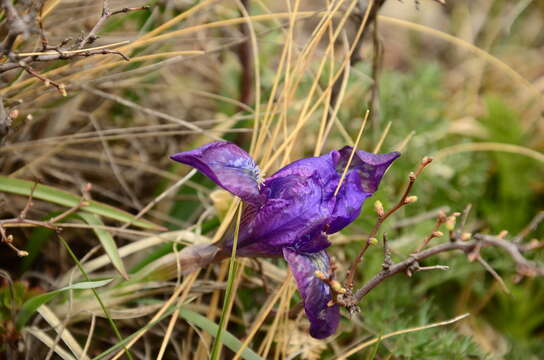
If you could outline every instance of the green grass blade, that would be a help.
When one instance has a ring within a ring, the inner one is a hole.
[[[204,330],[211,335],[215,336],[219,330],[219,326],[204,316],[184,308],[180,310],[180,317]],[[229,348],[231,350],[236,353],[242,347],[242,342],[229,332],[223,329],[222,334],[222,344]],[[263,360],[260,356],[252,350],[248,348],[245,348],[241,355],[245,360]]]
[[[95,201],[90,200],[88,206],[82,207],[85,211],[123,222],[129,222],[141,228],[153,230],[162,230],[162,227],[142,219],[137,219],[129,213],[111,206]],[[49,202],[68,207],[75,207],[80,203],[81,197],[62,190],[57,189],[49,186],[38,184],[33,193],[33,198]],[[0,176],[0,191],[29,197],[35,182],[12,178],[5,176]]]
[[[225,332],[227,315],[228,311],[229,311],[233,296],[232,290],[237,270],[236,254],[238,237],[242,211],[242,205],[240,205],[236,223],[231,256],[229,264],[229,269],[225,293],[224,302],[218,327],[217,328],[216,338],[213,345],[210,358],[212,360],[218,360],[220,357],[223,333]]]
[[[121,275],[124,279],[128,280],[128,275],[123,262],[120,255],[116,244],[111,234],[107,230],[96,228],[93,229],[106,253],[110,259],[112,263],[115,268]],[[90,225],[103,226],[104,224],[99,217],[95,214],[84,212],[78,212],[77,215],[84,221]]]
[[[106,280],[89,281],[81,282],[43,294],[34,297],[26,301],[21,308],[16,319],[16,326],[19,331],[42,304],[45,304],[63,292],[70,290],[75,290],[92,289],[104,286],[111,282],[113,279],[104,279]]]
[[[100,297],[98,293],[95,289],[91,289],[93,293],[109,323],[112,329],[119,341],[123,341],[123,338],[117,326],[113,320],[108,309]],[[70,247],[64,238],[58,233],[57,236],[66,250],[67,250],[70,256],[73,260],[86,280],[89,281],[89,277],[79,260]],[[125,353],[129,360],[133,360],[133,357],[130,352],[128,348],[124,348]]]

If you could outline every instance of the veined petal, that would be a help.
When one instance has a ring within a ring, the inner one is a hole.
[[[171,156],[171,159],[191,166],[199,170],[220,186],[245,201],[258,205],[262,203],[263,199],[259,192],[259,170],[255,163],[249,154],[234,144],[227,142],[214,142],[190,151],[178,153]]]
[[[320,271],[327,275],[330,265],[328,254],[323,250],[315,253],[300,253],[289,248],[284,248],[283,253],[284,257],[287,261],[296,281],[298,289],[303,299],[305,311],[310,322],[310,335],[318,339],[322,339],[334,334],[338,326],[340,317],[339,306],[335,304],[331,307],[327,306],[332,297],[332,293],[329,286],[315,276],[315,271]]]
[[[384,174],[393,161],[400,156],[400,152],[394,152],[383,154],[373,154],[360,150],[356,150],[356,153],[350,165],[349,171],[355,170],[360,174],[362,190],[368,193],[373,193],[377,191],[380,182]],[[341,155],[338,171],[343,171],[352,152],[352,147],[347,146],[339,151]]]

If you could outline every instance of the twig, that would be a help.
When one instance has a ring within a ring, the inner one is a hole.
[[[87,35],[83,38],[78,47],[78,49],[84,49],[85,45],[89,44],[93,42],[97,39],[97,33],[104,24],[107,19],[112,16],[118,14],[123,13],[127,13],[133,11],[144,10],[148,10],[151,6],[146,6],[130,8],[126,7],[118,10],[112,11],[109,8],[109,0],[103,0],[103,5],[101,17],[95,25]]]
[[[520,275],[532,277],[535,276],[544,276],[544,267],[532,261],[527,260],[521,253],[522,248],[510,241],[494,236],[482,234],[476,234],[472,237],[482,243],[482,247],[489,246],[493,246],[501,248],[508,252],[515,262],[517,267],[517,271]]]
[[[413,225],[418,224],[426,220],[436,217],[441,211],[445,212],[449,212],[450,208],[447,206],[442,206],[432,210],[416,215],[412,217],[408,217],[394,222],[390,226],[395,229],[398,229]]]
[[[58,83],[45,77],[34,70],[33,68],[21,61],[18,66],[19,67],[23,69],[29,74],[37,78],[43,82],[47,88],[50,84],[51,85],[57,89],[59,93],[63,96],[67,96],[66,88],[64,84],[62,83]]]
[[[467,224],[468,217],[472,208],[472,204],[467,204],[467,205],[463,211],[462,216],[462,218],[460,226],[460,230],[461,232],[465,230],[466,222]]]
[[[16,9],[11,0],[1,0],[0,5],[5,11],[9,31],[2,45],[2,53],[8,57],[11,53],[12,49],[16,39],[21,33],[25,38],[29,36],[30,31],[25,21],[18,13]]]
[[[55,87],[63,97],[67,95],[65,85],[47,78],[34,69],[31,64],[37,62],[41,62],[70,59],[80,57],[88,57],[98,55],[117,55],[127,61],[131,60],[127,56],[118,50],[106,49],[119,44],[112,44],[90,49],[84,49],[85,45],[92,43],[97,38],[96,34],[105,22],[107,18],[114,15],[133,11],[149,9],[150,7],[146,6],[131,8],[123,8],[115,11],[111,11],[108,6],[109,2],[104,0],[102,14],[99,20],[92,29],[80,42],[77,50],[67,50],[62,48],[72,39],[69,38],[64,40],[57,46],[49,46],[42,20],[41,9],[39,14],[32,10],[26,14],[24,18],[20,16],[10,0],[0,0],[0,4],[5,10],[6,17],[9,31],[8,35],[0,46],[0,53],[6,56],[8,61],[0,64],[0,73],[2,73],[16,69],[22,69],[30,75],[40,80],[47,86],[51,85]],[[26,24],[32,22],[38,22],[38,30],[33,31],[40,33],[41,52],[23,53],[17,54],[12,52],[13,46],[18,35],[22,34],[26,37],[31,31]],[[5,127],[2,122],[2,113],[0,110],[0,137],[4,137]]]
[[[504,281],[491,265],[480,256],[478,256],[477,260],[495,279],[500,285],[505,293],[510,294],[510,292]]]
[[[11,111],[5,108],[2,95],[0,97],[0,145],[4,144],[3,143],[5,138],[8,134],[12,124],[12,120],[17,117],[19,111],[15,110]]]
[[[390,269],[390,268],[393,264],[391,257],[391,251],[388,245],[386,232],[385,234],[384,232],[383,237],[384,259],[384,263],[382,265],[382,269],[386,271]]]
[[[78,57],[88,57],[98,55],[109,55],[111,54],[118,55],[126,61],[130,61],[130,58],[118,50],[107,49],[100,47],[102,48],[91,49],[87,50],[65,51],[59,49],[54,52],[44,52],[46,53],[38,52],[32,53],[12,54],[12,57],[16,58],[26,56],[24,59],[17,62],[11,62],[0,64],[0,74],[17,68],[24,68],[28,63],[35,62],[43,62],[59,60],[66,60]],[[39,76],[40,80],[44,77],[43,76]],[[112,44],[107,46],[112,46]],[[37,75],[31,74],[35,76]]]
[[[60,232],[61,228],[54,223],[56,223],[77,211],[82,207],[88,205],[88,203],[83,196],[82,200],[76,205],[68,209],[59,215],[46,221],[27,219],[27,213],[33,205],[32,198],[38,183],[34,183],[26,203],[25,206],[17,217],[9,219],[0,219],[0,238],[1,242],[5,243],[16,252],[19,257],[28,256],[28,252],[18,249],[13,243],[13,237],[11,234],[7,234],[5,228],[8,227],[23,227],[27,226],[48,228],[55,231]],[[90,184],[87,184],[83,190],[84,194],[90,190]]]
[[[381,215],[379,213],[378,219],[371,231],[365,244],[353,262],[347,275],[345,282],[345,287],[349,289],[353,289],[353,281],[357,266],[361,261],[366,251],[371,244],[372,238],[374,240],[381,226],[389,216],[390,216],[405,205],[417,201],[417,197],[409,196],[412,188],[418,176],[420,175],[424,168],[432,162],[432,158],[428,157],[424,157],[420,163],[415,173],[411,172],[409,175],[409,181],[401,198],[395,206]]]
[[[459,239],[453,242],[443,243],[417,253],[411,255],[404,261],[391,265],[387,269],[383,269],[358,290],[354,294],[352,299],[346,298],[342,299],[346,307],[356,305],[368,293],[387,278],[400,273],[406,273],[407,269],[423,260],[440,253],[458,250],[462,251],[467,254],[474,250],[479,244],[482,248],[491,247],[495,247],[500,248],[508,252],[516,264],[518,274],[525,276],[544,276],[544,266],[535,262],[528,260],[523,256],[519,247],[515,244],[509,241],[494,236],[481,234],[475,234],[472,241],[462,241]]]
[[[433,229],[430,233],[420,245],[415,252],[419,252],[428,245],[429,242],[434,238],[441,237],[444,235],[442,232],[438,231],[441,225],[445,223],[447,221],[447,217],[445,213],[441,211],[441,212],[438,213],[435,224]]]
[[[27,214],[29,210],[33,205],[32,198],[38,183],[36,182],[35,181],[30,192],[30,194],[24,207],[19,216],[20,219],[25,219]]]
[[[544,211],[540,211],[535,216],[525,228],[517,235],[515,237],[513,241],[516,243],[520,243],[525,237],[535,230],[542,221],[544,221]]]

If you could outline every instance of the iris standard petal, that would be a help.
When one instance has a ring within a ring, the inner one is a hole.
[[[339,324],[340,314],[338,305],[328,306],[329,301],[332,300],[332,293],[329,286],[315,276],[315,271],[320,271],[326,274],[329,272],[330,262],[327,254],[324,250],[316,253],[301,253],[289,248],[284,248],[283,253],[284,257],[287,261],[296,281],[298,289],[303,299],[305,311],[310,322],[310,335],[315,338],[322,339],[334,334]]]
[[[383,154],[376,154],[370,153],[360,150],[356,150],[356,153],[350,165],[349,171],[356,170],[359,174],[361,178],[361,185],[363,190],[368,193],[373,193],[377,191],[380,181],[387,169],[397,157],[401,156],[399,152],[394,152]],[[339,162],[339,170],[342,172],[352,152],[352,147],[347,146],[339,151],[341,155],[341,159]]]
[[[338,193],[336,196],[336,201],[327,232],[329,234],[336,233],[354,221],[360,214],[365,199],[373,194],[364,191],[362,185],[361,177],[358,171],[350,171],[346,176]]]
[[[259,191],[259,170],[255,163],[249,154],[234,144],[227,142],[214,142],[193,150],[172,155],[170,158],[176,161],[192,166],[200,171],[226,190],[239,197],[243,200],[259,206],[264,200]]]

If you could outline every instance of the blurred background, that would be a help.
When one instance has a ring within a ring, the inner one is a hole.
[[[164,359],[207,359],[221,314],[228,264],[210,266],[190,281],[177,275],[175,258],[168,257],[186,244],[213,239],[231,199],[221,195],[211,181],[198,174],[172,188],[191,169],[171,161],[167,156],[223,138],[249,150],[268,175],[291,161],[353,144],[367,109],[371,112],[359,148],[368,151],[402,151],[402,157],[394,164],[356,222],[332,238],[331,252],[344,273],[376,220],[371,202],[379,198],[388,209],[399,199],[409,174],[425,155],[435,158],[413,188],[418,201],[396,213],[385,225],[395,261],[406,258],[431,231],[438,211],[461,212],[471,203],[467,224],[468,231],[515,237],[544,209],[544,2],[540,0],[435,1],[431,0],[318,1],[294,0],[186,1],[97,1],[55,0],[2,2],[0,35],[2,39],[0,137],[0,218],[17,218],[25,207],[33,182],[50,186],[46,195],[35,198],[26,218],[44,221],[71,207],[63,190],[78,200],[86,183],[93,184],[84,196],[111,207],[109,215],[94,219],[65,218],[61,241],[50,228],[23,226],[6,227],[15,247],[30,252],[22,258],[5,244],[0,245],[0,349],[10,358],[107,358],[121,350],[119,340],[144,329],[144,335],[130,350],[134,359],[156,358],[165,339]],[[343,318],[337,335],[322,342],[309,337],[306,317],[288,318],[287,313],[300,300],[282,259],[243,260],[245,267],[237,273],[236,290],[227,328],[234,347],[226,344],[221,356],[230,360],[249,335],[249,348],[264,359],[338,359],[356,344],[377,337],[378,341],[353,355],[351,359],[544,359],[544,279],[518,276],[513,259],[501,249],[484,249],[481,254],[500,277],[507,289],[478,262],[469,262],[463,253],[444,253],[424,263],[448,265],[449,271],[430,271],[388,279],[363,299],[359,318]],[[66,291],[50,301],[27,325],[16,329],[15,318],[26,300],[68,285],[83,275],[74,266],[74,255],[84,266],[101,257],[103,264],[86,267],[90,279],[114,278],[112,284],[96,289],[109,314],[97,302],[91,291]],[[146,325],[181,284],[185,314],[169,328],[169,316],[148,329]],[[379,271],[384,256],[381,245],[368,250],[356,282],[361,284]],[[105,257],[104,237],[112,240],[131,279],[125,281]],[[380,340],[385,334],[442,321],[468,312],[471,316],[453,325],[440,326]],[[540,249],[544,228],[540,224],[522,239],[535,247],[526,257],[544,262]],[[13,5],[26,27],[7,48],[14,24],[8,4]],[[272,315],[260,317],[262,308],[272,300]],[[138,225],[128,214],[141,216],[147,223]],[[107,316],[115,322],[121,336],[116,337]]]

